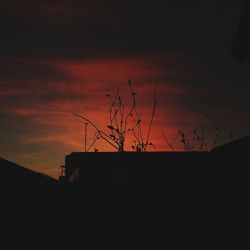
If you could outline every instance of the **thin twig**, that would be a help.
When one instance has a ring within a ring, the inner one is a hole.
[[[167,143],[169,147],[170,147],[173,152],[175,152],[175,151],[172,145],[171,145],[163,131],[163,129],[161,129],[162,135],[164,139]]]
[[[96,132],[94,137],[93,141],[87,150],[88,153],[89,151],[92,147],[93,147],[95,143],[98,139],[98,134],[99,136],[98,132]]]
[[[111,140],[113,139],[104,132],[99,129],[98,129],[96,125],[86,118],[80,115],[74,113],[73,115],[74,115],[90,123],[99,133],[102,138],[112,146],[117,149],[119,149],[117,146],[110,142],[107,138],[111,139]],[[105,136],[108,138],[103,137]]]
[[[154,92],[154,96],[153,109],[151,118],[149,127],[146,141],[146,145],[148,142],[152,126],[153,121],[155,114],[157,103],[157,95],[156,97],[157,93],[157,85],[155,85]]]

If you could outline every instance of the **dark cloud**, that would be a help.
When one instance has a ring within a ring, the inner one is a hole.
[[[231,1],[222,0],[219,4],[215,1],[167,1],[146,1],[130,0],[78,1],[10,1],[1,11],[1,22],[0,26],[2,34],[0,54],[6,55],[39,56],[69,58],[81,58],[87,56],[91,56],[114,53],[118,54],[133,51],[147,53],[155,51],[183,51],[187,50],[196,53],[205,50],[215,49],[219,45],[221,36],[225,35],[228,40],[233,37],[232,24],[238,18],[240,5]]]
[[[124,25],[123,14],[122,1],[54,1],[54,2],[40,1],[35,4],[29,1],[23,7],[21,3],[6,6],[2,11],[1,20],[1,29],[3,34],[1,53],[5,55],[15,55],[19,54],[28,56],[69,57],[80,55],[84,55],[89,48],[94,49],[97,47],[108,48],[110,43],[114,44],[111,40],[116,36],[112,33],[120,33]]]
[[[34,83],[35,82],[59,80],[63,80],[67,81],[70,77],[65,72],[45,63],[33,61],[29,61],[22,59],[15,58],[9,57],[4,57],[0,59],[0,80],[5,81],[11,80],[15,82],[24,82],[28,83],[30,82]]]

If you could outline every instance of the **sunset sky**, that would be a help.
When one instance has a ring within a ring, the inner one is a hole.
[[[249,111],[250,101],[250,62],[239,63],[233,60],[230,55],[232,42],[236,33],[240,15],[241,5],[240,0],[167,0],[163,1],[113,0],[93,0],[89,1],[75,0],[12,0],[4,1],[0,0],[0,27],[1,31],[0,48],[0,156],[34,170],[58,177],[58,167],[64,163],[64,157],[72,151],[84,151],[84,122],[72,115],[75,113],[83,114],[105,130],[109,123],[108,116],[109,103],[106,94],[114,95],[118,86],[128,108],[130,103],[128,79],[131,79],[138,97],[138,108],[142,113],[142,122],[147,129],[152,108],[154,84],[158,84],[158,105],[151,135],[151,140],[159,150],[170,150],[161,135],[161,128],[165,131],[170,141],[174,139],[178,130],[183,130],[191,137],[192,130],[202,123],[206,130],[206,139],[211,149],[216,138],[215,128],[219,127],[226,136],[230,133],[234,133],[236,138],[250,134],[250,115]],[[96,146],[101,152],[113,150],[104,142],[98,142]],[[88,143],[90,143],[95,131],[89,126],[88,135]],[[131,141],[127,141],[127,149],[130,150]],[[176,142],[176,149],[181,150],[181,145]]]

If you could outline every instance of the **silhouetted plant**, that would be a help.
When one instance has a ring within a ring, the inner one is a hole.
[[[118,151],[121,152],[125,151],[125,141],[127,133],[130,132],[132,133],[135,139],[134,141],[134,145],[132,145],[132,149],[137,152],[143,152],[147,151],[147,147],[150,146],[154,147],[153,143],[149,141],[150,134],[155,113],[157,104],[157,90],[155,85],[154,94],[153,108],[146,139],[144,139],[141,125],[142,121],[141,117],[141,113],[138,112],[137,107],[136,99],[137,93],[133,89],[132,84],[130,79],[128,82],[132,99],[132,103],[126,114],[125,105],[121,96],[119,88],[118,88],[114,97],[109,94],[105,95],[110,99],[109,116],[109,123],[107,126],[109,133],[107,133],[100,129],[91,121],[84,116],[79,115],[74,113],[74,115],[86,121],[94,127],[96,131],[94,138],[90,146],[87,151],[89,151],[95,144],[97,140],[102,139]]]
[[[221,129],[217,127],[215,128],[216,132],[216,140],[214,141],[214,145],[216,145],[220,143],[223,144],[225,144],[229,142],[234,140],[235,138],[235,137],[234,133],[230,132],[225,134],[222,129]]]
[[[193,141],[195,141],[198,145],[198,151],[208,151],[208,147],[206,142],[205,139],[205,133],[204,126],[201,124],[200,123],[199,127],[194,129],[193,132],[194,136]]]
[[[194,148],[189,141],[186,134],[185,135],[184,131],[178,131],[179,139],[179,140],[184,146],[184,150],[189,152],[193,150],[194,150]]]
[[[177,131],[177,135],[172,142],[167,138],[166,133],[162,132],[162,136],[164,140],[168,146],[173,152],[175,151],[174,144],[176,142],[177,138],[179,138],[179,142],[184,146],[184,150],[187,151],[201,151],[201,152],[205,151],[205,152],[210,150],[215,146],[219,145],[223,144],[222,145],[234,140],[235,136],[232,132],[228,133],[224,133],[223,130],[217,127],[215,129],[216,132],[215,137],[217,138],[210,138],[210,141],[205,134],[205,127],[201,122],[196,128],[191,131],[193,132],[189,134],[189,136],[182,130]],[[212,143],[213,145],[211,146],[208,145]],[[192,140],[189,139],[191,138]]]
[[[221,141],[224,145],[226,143],[224,134],[222,130],[220,128],[216,127],[215,130],[216,128],[216,133],[218,134],[216,134],[219,141]]]
[[[136,126],[132,127],[132,132],[134,136],[136,143],[132,147],[132,149],[138,152],[146,152],[148,146],[153,146],[151,147],[155,148],[154,144],[151,142],[149,140],[150,135],[155,114],[158,101],[157,94],[157,87],[155,84],[154,92],[153,107],[150,121],[149,126],[147,133],[146,140],[144,137],[142,131],[142,125],[141,113],[139,114],[137,110],[136,99],[136,95],[138,95],[134,91],[132,87],[131,81],[129,79],[129,83],[131,94],[133,98],[133,113],[132,111],[130,116],[135,117],[134,122],[136,122]]]
[[[163,130],[161,130],[163,138],[172,151],[175,152],[175,150],[173,144],[175,141],[175,139],[171,144],[169,141],[167,138],[167,137]]]

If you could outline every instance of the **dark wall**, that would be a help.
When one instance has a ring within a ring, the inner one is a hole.
[[[125,153],[72,153],[66,157],[66,169],[68,169],[68,178],[70,178],[70,174],[76,169],[80,169],[80,177],[79,181],[86,183],[98,182],[106,183],[114,181],[126,181],[135,183],[144,182],[157,182],[166,180],[169,178],[193,178],[200,173],[208,171],[211,167],[212,163],[208,153],[163,153],[165,152],[131,153],[127,152]]]
[[[230,198],[230,195],[241,196],[245,191],[245,185],[248,181],[248,172],[250,165],[249,158],[243,153],[239,153],[231,154],[226,151],[207,152],[205,153],[196,152],[170,153],[166,152],[156,153],[77,153],[72,153],[66,157],[66,168],[71,169],[79,168],[79,177],[73,185],[76,188],[74,192],[82,199],[83,195],[89,194],[93,197],[100,195],[104,196],[109,195],[114,199],[117,197],[124,197],[128,196],[137,199],[136,197],[144,197],[146,200],[149,196],[160,198],[167,196],[172,196],[177,199],[183,196],[188,197],[192,196],[199,200],[201,198],[206,196],[221,199],[226,196]]]

